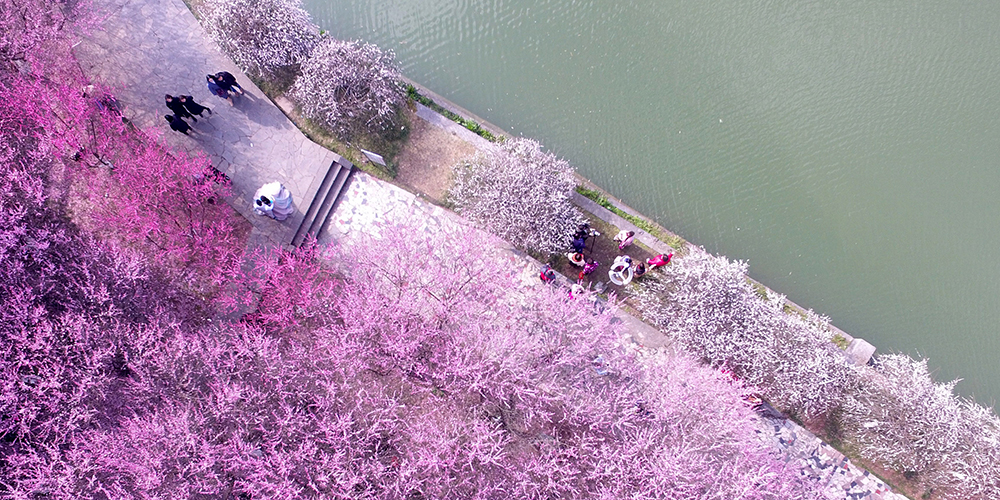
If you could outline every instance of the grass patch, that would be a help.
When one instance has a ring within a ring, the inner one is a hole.
[[[453,121],[459,124],[476,134],[491,142],[502,142],[503,138],[495,135],[482,127],[479,123],[472,120],[468,120],[459,115],[454,113],[438,104],[428,97],[423,95],[412,85],[407,85],[407,94],[408,98],[425,106]]]
[[[611,238],[618,232],[618,228],[606,222],[595,215],[591,214],[587,214],[587,222],[591,228],[599,232],[602,238]],[[611,244],[617,249],[617,243],[612,242]]]
[[[359,138],[356,144],[349,144],[342,141],[324,126],[303,116],[296,112],[289,117],[306,137],[327,149],[339,154],[362,170],[382,180],[393,180],[396,174],[396,166],[393,159],[402,147],[405,138],[393,141],[365,136]],[[387,166],[385,167],[369,162],[363,155],[357,147],[380,152],[387,162]],[[408,136],[409,129],[408,122],[404,132]]]
[[[360,148],[377,153],[382,156],[386,163],[385,167],[373,164],[364,159],[363,164],[378,169],[383,169],[394,179],[398,173],[398,167],[394,158],[399,154],[408,140],[411,128],[408,114],[402,109],[398,109],[397,114],[391,121],[391,128],[378,133],[371,133],[361,130],[352,134],[352,143],[348,144],[356,148]]]
[[[277,96],[285,94],[291,87],[300,73],[300,64],[294,64],[277,69],[273,74],[266,78],[258,78],[250,75],[251,80],[268,96]]]
[[[749,278],[747,278],[747,282],[753,287],[755,294],[765,301],[765,302],[769,300],[769,296],[767,288],[764,285]]]
[[[185,4],[199,22],[202,20],[202,16],[200,14],[200,9],[204,1],[205,0],[183,0]]]
[[[783,311],[787,314],[796,314],[804,320],[806,320],[808,316],[807,316],[806,312],[796,306],[795,306],[788,302],[783,305]]]
[[[844,336],[838,333],[833,336],[831,340],[836,346],[842,350],[846,350],[850,343]]]
[[[392,121],[393,125],[392,129],[378,134],[359,131],[353,133],[351,142],[345,141],[324,124],[302,114],[300,109],[297,105],[295,110],[288,114],[289,119],[311,140],[324,147],[339,154],[353,163],[360,169],[382,180],[393,180],[399,171],[394,160],[406,143],[410,132],[409,117],[403,109],[397,110],[397,115]],[[386,163],[384,167],[368,161],[360,151],[360,149],[372,151],[382,156]]]
[[[647,220],[628,213],[622,210],[609,201],[601,192],[589,189],[583,186],[578,186],[574,189],[580,194],[584,196],[633,224],[640,229],[648,233],[667,244],[676,250],[679,255],[684,248],[685,240],[675,235],[670,234],[663,230],[657,225]]]

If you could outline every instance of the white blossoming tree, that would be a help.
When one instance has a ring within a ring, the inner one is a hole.
[[[355,132],[382,133],[394,127],[399,108],[404,103],[405,95],[398,70],[394,66],[394,52],[384,51],[375,45],[356,41],[344,41],[326,37],[314,50],[309,59],[302,64],[301,72],[292,89],[293,95],[307,116],[322,123],[335,131],[343,138],[350,138]]]
[[[710,364],[723,366],[748,384],[755,386],[779,408],[806,417],[825,415],[837,424],[838,437],[865,459],[883,465],[904,475],[916,487],[941,499],[1000,499],[1000,420],[991,410],[953,395],[955,382],[940,384],[932,379],[925,361],[916,361],[904,355],[878,355],[874,368],[856,368],[845,363],[844,356],[831,344],[827,319],[808,312],[802,315],[784,311],[785,297],[756,289],[746,277],[747,264],[697,252],[679,259],[663,273],[654,273],[627,289],[643,316]]]
[[[545,253],[562,251],[568,247],[570,234],[585,220],[582,214],[570,201],[575,184],[572,167],[564,160],[541,150],[541,145],[535,140],[515,137],[454,166],[454,184],[447,196],[459,213],[481,225],[491,232],[523,249]]]
[[[212,38],[251,76],[270,78],[283,68],[300,63],[307,57],[319,39],[319,30],[303,7],[300,0],[205,0],[199,10],[203,17],[203,23]]]
[[[725,365],[748,384],[760,387],[771,401],[780,407],[804,417],[811,417],[827,412],[839,404],[844,390],[853,384],[854,372],[844,356],[831,341],[826,319],[811,313],[802,316],[784,312],[784,296],[770,296],[765,300],[748,280],[745,262],[733,262],[699,251],[674,262],[667,273],[656,273],[630,289],[644,317],[713,365]]]
[[[975,403],[961,401],[952,394],[957,381],[936,384],[929,372],[926,360],[917,361],[905,355],[892,354],[876,356],[875,370],[866,372],[859,385],[845,400],[840,415],[844,435],[864,458],[884,464],[906,475],[925,487],[943,490],[947,498],[997,498],[1000,490],[1000,419]]]

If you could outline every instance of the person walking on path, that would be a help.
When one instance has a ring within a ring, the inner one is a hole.
[[[206,77],[208,90],[213,94],[228,101],[231,106],[234,106],[234,102],[229,91],[220,86],[215,76],[213,75],[207,75]]]
[[[192,96],[181,95],[176,98],[190,114],[202,117],[204,112],[207,110],[210,116],[212,114],[212,110],[195,102]]]
[[[172,111],[175,117],[180,118],[190,118],[197,122],[197,119],[190,113],[188,111],[180,100],[166,93],[165,100],[166,107]]]
[[[165,118],[169,125],[172,130],[182,133],[185,135],[191,135],[187,132],[192,129],[184,120],[174,115],[165,115]]]
[[[633,231],[628,231],[622,230],[614,237],[614,241],[619,243],[619,250],[622,251],[633,243],[634,238],[635,234]]]
[[[245,93],[244,89],[239,85],[235,77],[231,73],[224,71],[219,71],[215,76],[217,84],[228,92],[237,93],[240,95],[244,95]]]

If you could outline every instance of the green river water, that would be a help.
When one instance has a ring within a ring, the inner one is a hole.
[[[680,235],[714,253],[749,261],[751,275],[803,306],[830,316],[837,326],[876,345],[881,352],[898,351],[929,358],[939,380],[962,379],[957,391],[989,406],[1000,397],[1000,107],[1000,3],[995,0],[834,0],[660,1],[538,0],[305,0],[317,22],[338,38],[362,39],[393,50],[405,75],[512,133],[532,137],[571,162],[580,173]]]

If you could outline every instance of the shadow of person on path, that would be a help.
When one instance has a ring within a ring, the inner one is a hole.
[[[235,96],[235,108],[243,112],[248,119],[262,126],[283,130],[290,128],[291,125],[287,117],[267,98],[260,98],[248,91],[243,95],[239,96]]]

